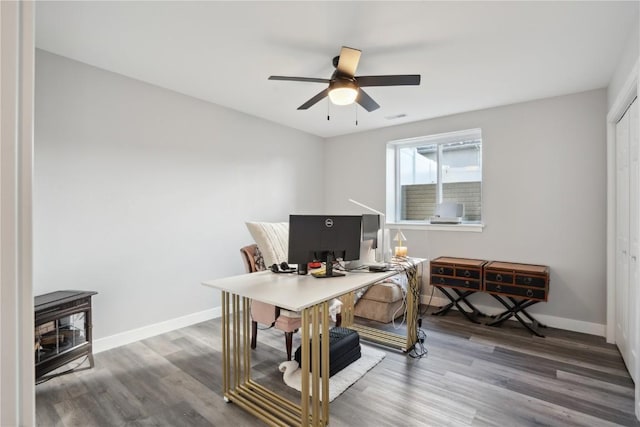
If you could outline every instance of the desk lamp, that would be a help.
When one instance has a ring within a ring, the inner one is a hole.
[[[401,230],[398,230],[393,240],[397,242],[397,246],[394,249],[394,255],[397,257],[407,257],[407,255],[408,251],[406,246],[403,246],[403,241],[406,241],[406,237],[404,235]]]

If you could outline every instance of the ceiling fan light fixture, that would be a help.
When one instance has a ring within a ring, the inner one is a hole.
[[[330,102],[336,105],[345,106],[356,103],[368,112],[376,111],[381,106],[371,98],[363,88],[377,86],[397,86],[420,85],[421,75],[384,75],[356,76],[356,70],[360,59],[361,51],[357,49],[342,46],[339,55],[333,58],[333,65],[335,69],[330,79],[307,77],[270,76],[268,80],[279,80],[318,83],[328,83],[328,86],[297,108],[299,110],[306,110],[315,105],[324,98],[329,97]]]
[[[342,106],[345,105],[349,105],[355,102],[358,94],[358,88],[356,84],[352,81],[348,80],[337,80],[330,84],[330,89],[328,95],[330,99],[333,104]]]

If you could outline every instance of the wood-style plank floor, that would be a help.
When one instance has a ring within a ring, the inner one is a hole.
[[[634,387],[617,349],[602,338],[550,328],[545,330],[546,338],[533,337],[514,321],[497,328],[472,324],[453,311],[443,317],[424,314],[423,326],[428,354],[420,359],[413,359],[399,352],[387,350],[386,358],[330,405],[332,426],[640,426],[634,414]],[[95,355],[95,368],[57,377],[36,387],[36,417],[39,426],[258,426],[263,424],[233,404],[224,402],[221,393],[220,319],[215,319]],[[271,329],[259,331],[258,348],[252,354],[254,377],[291,399],[296,400],[300,394],[284,385],[277,367],[285,358],[283,332]]]

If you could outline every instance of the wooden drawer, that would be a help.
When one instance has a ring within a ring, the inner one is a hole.
[[[501,272],[493,271],[485,271],[485,280],[498,283],[506,283],[511,284],[514,280],[513,274],[509,274]]]
[[[431,284],[436,286],[453,287],[469,289],[477,290],[481,290],[481,281],[479,280],[464,279],[460,278],[444,277],[443,276],[437,277],[432,277]]]
[[[515,284],[522,286],[528,286],[535,287],[546,288],[547,284],[547,277],[539,276],[526,275],[522,275],[518,274],[515,278]]]
[[[484,272],[484,289],[488,292],[496,294],[501,294],[523,298],[546,301],[548,296],[549,282],[549,267],[540,265],[511,263],[492,261],[485,265]]]
[[[538,289],[527,287],[523,287],[500,284],[499,283],[485,282],[485,291],[489,293],[512,296],[520,298],[524,298],[534,300],[547,301],[547,294],[545,289]]]
[[[482,290],[482,278],[483,266],[487,262],[483,260],[449,257],[440,257],[431,261],[431,284],[435,286],[439,286],[457,288],[480,291]]]
[[[431,268],[431,274],[450,276],[454,276],[454,268],[450,266],[442,265],[433,265],[432,263]]]
[[[466,268],[462,268],[458,267],[455,270],[455,276],[457,277],[461,277],[469,279],[481,279],[482,273],[481,269]]]

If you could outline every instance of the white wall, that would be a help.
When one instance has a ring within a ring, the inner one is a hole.
[[[483,139],[483,222],[487,225],[482,233],[404,230],[410,255],[432,259],[441,255],[544,264],[551,267],[550,301],[531,307],[531,312],[570,320],[564,324],[587,322],[578,328],[604,333],[606,298],[605,286],[606,136],[605,120],[607,104],[606,91],[602,89],[582,93],[472,112],[387,128],[376,131],[332,138],[327,141],[325,154],[327,161],[325,200],[327,210],[361,212],[346,200],[351,197],[382,211],[385,205],[385,148],[387,141],[481,127]],[[476,295],[473,300],[497,308],[499,304],[486,295]]]
[[[323,191],[323,142],[320,138],[38,50],[36,62],[34,242],[34,295],[62,289],[94,290],[100,292],[94,299],[94,338],[98,339],[219,306],[219,293],[200,285],[200,281],[244,272],[238,248],[253,242],[243,222],[250,220],[285,221],[290,212],[322,209],[322,197],[309,190]]]
[[[608,111],[613,106],[614,102],[622,89],[632,70],[639,57],[640,51],[640,20],[636,20],[636,23],[633,27],[624,46],[621,47],[621,52],[620,57],[607,89],[607,101]]]

